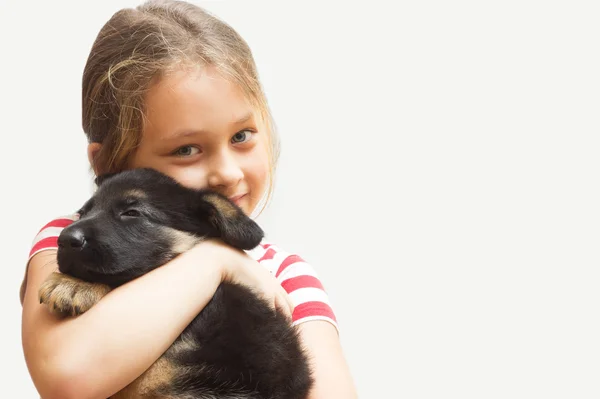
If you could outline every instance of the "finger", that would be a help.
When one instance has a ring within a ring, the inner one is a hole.
[[[285,296],[290,310],[290,318],[293,314],[293,312],[295,308],[295,305],[291,299],[289,295],[286,294]]]
[[[274,310],[280,312],[285,313],[285,309],[278,294],[275,294],[273,298]]]
[[[286,310],[284,309],[283,309],[281,301],[278,294],[275,291],[270,299],[271,307],[272,305],[272,310],[275,312],[283,312]]]
[[[269,297],[266,293],[262,295],[264,299],[268,304],[271,309],[272,310],[276,312],[277,311],[279,307],[277,297],[276,295],[272,297]]]
[[[293,305],[289,299],[287,295],[288,294],[282,293],[284,294],[280,294],[279,298],[281,305],[283,309],[283,313],[287,319],[291,321],[292,317]]]
[[[289,311],[290,315],[294,312],[295,305],[290,296],[287,292],[281,286],[279,291],[282,298],[285,304]]]

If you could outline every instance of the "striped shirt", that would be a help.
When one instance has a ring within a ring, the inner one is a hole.
[[[268,269],[277,279],[288,294],[295,307],[292,316],[293,325],[312,320],[324,320],[330,322],[337,329],[338,325],[327,294],[313,267],[296,254],[286,252],[270,242],[263,240],[257,247],[245,252],[252,258]],[[75,215],[57,218],[51,221],[41,228],[34,240],[29,255],[29,259],[41,251],[59,248],[57,242],[60,231],[77,219]],[[26,279],[21,288],[21,301],[23,301],[24,290],[26,283]]]

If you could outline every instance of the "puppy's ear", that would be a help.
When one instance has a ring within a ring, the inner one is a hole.
[[[215,230],[214,235],[222,240],[226,243],[238,249],[249,250],[259,245],[264,235],[263,230],[237,206],[224,196],[213,192],[204,191],[200,193],[200,205],[204,212],[208,213],[209,222]]]
[[[99,187],[103,182],[116,175],[117,173],[115,172],[113,173],[107,173],[99,175],[95,178],[94,183]]]

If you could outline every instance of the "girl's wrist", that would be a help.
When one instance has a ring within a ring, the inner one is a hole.
[[[232,256],[236,251],[219,240],[215,239],[207,239],[197,244],[187,252],[194,259],[194,263],[197,267],[208,268],[213,271],[218,284],[226,279],[231,272],[231,266],[236,264],[236,263]]]

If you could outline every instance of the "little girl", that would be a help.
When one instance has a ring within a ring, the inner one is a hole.
[[[124,9],[114,14],[100,31],[89,55],[83,75],[83,128],[88,138],[88,157],[95,174],[115,172],[131,168],[152,167],[193,188],[210,188],[227,196],[249,215],[264,207],[270,197],[278,146],[267,102],[258,79],[255,63],[248,45],[231,27],[196,6],[180,1],[149,1],[133,9]],[[39,303],[38,290],[41,283],[56,267],[57,238],[61,230],[78,216],[74,215],[51,221],[44,226],[34,240],[21,293],[23,308],[23,347],[28,368],[34,384],[44,399],[108,398],[132,382],[154,363],[206,304],[222,281],[238,282],[254,288],[278,307],[289,313],[310,356],[315,384],[309,398],[353,398],[357,395],[338,338],[336,320],[323,287],[312,268],[299,257],[266,242],[248,253],[237,251],[216,240],[205,241],[161,267],[114,290],[90,310],[79,317],[61,320],[54,317]]]

